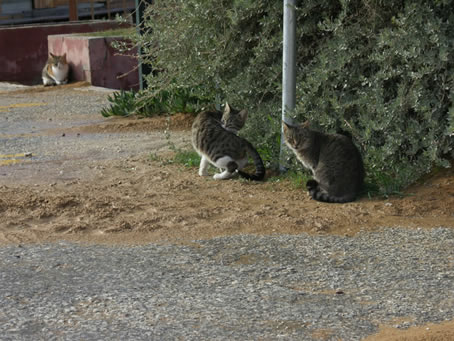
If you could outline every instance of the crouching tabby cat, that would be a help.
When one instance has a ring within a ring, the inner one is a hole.
[[[286,143],[305,167],[312,171],[314,179],[307,182],[306,186],[311,197],[316,200],[325,202],[342,203],[355,200],[362,188],[365,174],[361,154],[350,138],[346,136],[338,134],[327,134],[311,130],[308,122],[295,126],[284,123],[284,137]]]
[[[237,132],[244,126],[247,116],[247,110],[237,111],[226,104],[223,113],[219,111],[205,111],[200,113],[196,118],[192,126],[192,143],[194,148],[201,157],[199,172],[200,177],[208,175],[209,162],[223,171],[214,175],[214,179],[228,179],[233,177],[237,173],[244,178],[258,181],[263,179],[265,175],[265,168],[262,160],[260,156],[253,146],[246,139],[237,136]],[[248,161],[248,154],[254,161],[256,170],[255,174],[248,174],[241,171],[246,165]]]
[[[42,79],[44,86],[53,85],[58,84],[56,85],[65,84],[69,81],[68,80],[69,66],[66,59],[66,53],[61,56],[55,55],[50,53],[48,60],[44,67],[42,71]]]

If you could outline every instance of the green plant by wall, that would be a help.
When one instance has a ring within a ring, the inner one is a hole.
[[[414,181],[434,165],[448,166],[447,159],[452,157],[454,128],[453,87],[454,0],[421,1],[345,0],[330,1],[306,0],[297,3],[297,107],[293,115],[299,121],[310,120],[313,126],[327,132],[348,131],[363,153],[369,182],[375,184],[381,193],[392,193]],[[147,77],[149,88],[143,97],[151,100],[162,92],[174,93],[180,89],[191,89],[192,95],[212,103],[218,99],[249,110],[248,123],[241,133],[254,144],[268,164],[277,164],[280,136],[282,57],[282,1],[252,0],[157,0],[147,9],[146,34],[132,38],[144,53],[142,61],[151,65],[154,72]]]
[[[115,92],[107,98],[110,103],[109,106],[102,109],[101,113],[104,117],[113,116],[124,116],[135,115],[148,117],[161,114],[186,113],[195,113],[201,111],[212,102],[193,95],[191,89],[173,89],[172,92],[163,90],[151,97],[145,92],[123,91]]]
[[[106,98],[110,103],[108,107],[106,107],[101,110],[101,114],[105,117],[114,116],[128,116],[135,113],[137,107],[136,100],[136,93],[133,91],[125,91],[121,90],[123,91],[113,93]]]

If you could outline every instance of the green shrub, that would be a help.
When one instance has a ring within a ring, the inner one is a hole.
[[[150,64],[155,71],[147,77],[147,95],[152,98],[161,91],[172,93],[182,88],[191,89],[194,97],[203,99],[205,103],[228,102],[236,108],[246,108],[249,112],[248,124],[241,133],[249,138],[257,148],[268,165],[275,163],[279,150],[280,128],[280,105],[275,105],[280,101],[281,57],[281,26],[276,19],[282,19],[282,3],[269,1],[231,1],[172,0],[168,1],[156,1],[148,8],[145,26],[149,33],[135,39],[143,51],[143,62]]]
[[[184,89],[173,89],[172,92],[164,90],[152,96],[144,92],[125,91],[115,92],[107,97],[110,103],[109,107],[103,108],[101,113],[104,117],[113,116],[126,116],[131,115],[150,116],[167,113],[167,114],[180,113],[196,113],[211,103],[192,94],[192,90]]]
[[[378,1],[343,1],[338,15],[330,19],[320,20],[319,27],[327,36],[318,43],[317,53],[300,76],[296,115],[300,120],[308,119],[324,131],[344,130],[350,132],[358,146],[362,149],[370,180],[378,185],[382,193],[396,192],[430,170],[433,164],[449,166],[446,156],[453,148],[453,57],[454,22],[452,16],[452,1],[417,3],[406,1],[395,4]]]
[[[136,102],[136,93],[133,91],[126,91],[122,90],[119,92],[115,92],[108,96],[107,98],[110,103],[108,107],[102,109],[101,113],[104,117],[115,116],[128,116],[135,113],[137,105]]]
[[[447,166],[447,158],[452,157],[454,128],[453,81],[454,0],[423,1],[343,0],[322,2],[317,0],[298,1],[297,16],[297,107],[293,115],[299,121],[310,120],[315,127],[327,132],[342,130],[349,132],[362,151],[367,168],[368,180],[383,193],[392,193],[414,181],[435,164]],[[193,96],[214,103],[217,98],[239,108],[247,108],[250,114],[247,125],[242,132],[257,148],[268,164],[277,164],[280,139],[282,56],[282,1],[249,0],[157,0],[147,9],[146,34],[132,38],[144,51],[143,62],[150,64],[154,72],[147,77],[149,88],[145,94],[151,100],[162,92],[174,93],[182,89],[191,89]]]

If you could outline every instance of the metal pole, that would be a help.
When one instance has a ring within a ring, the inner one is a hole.
[[[136,20],[136,26],[139,33],[141,35],[145,33],[144,22],[143,24],[144,16],[144,12],[147,5],[151,5],[153,2],[153,0],[135,0]],[[149,64],[143,64],[139,59],[139,68],[138,66],[139,76],[140,90],[144,90],[147,86],[144,75],[145,76],[153,72]],[[138,51],[139,57],[142,53],[140,47],[138,47]]]
[[[284,7],[283,22],[283,58],[282,101],[282,120],[287,122],[287,112],[294,110],[295,106],[296,82],[296,18],[295,14],[296,0],[284,0],[283,3]],[[281,126],[281,137],[280,154],[279,167],[281,172],[287,170],[284,149],[286,148],[284,142],[283,129]]]

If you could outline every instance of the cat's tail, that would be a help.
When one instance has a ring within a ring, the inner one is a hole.
[[[252,145],[252,144],[247,141],[245,141],[247,146],[247,149],[249,156],[253,159],[255,167],[255,174],[249,174],[244,172],[240,170],[237,170],[238,174],[242,177],[249,180],[260,181],[264,179],[266,172],[266,170],[262,160],[259,154],[256,150]]]
[[[315,200],[323,202],[332,203],[344,203],[348,202],[353,201],[355,200],[355,196],[351,194],[348,194],[344,196],[339,197],[337,196],[333,196],[328,193],[321,188],[320,187],[317,181],[312,179],[312,180],[307,181],[306,186],[307,189],[311,197]]]

